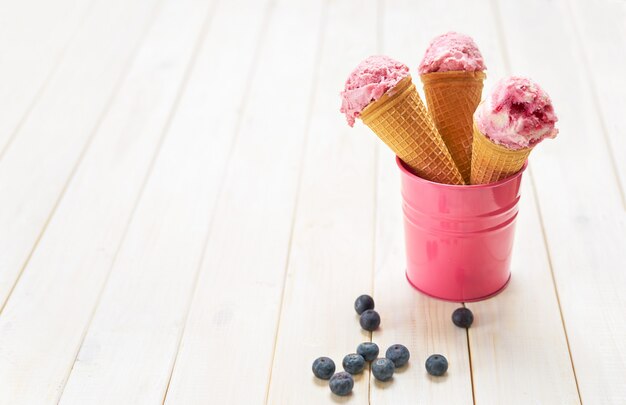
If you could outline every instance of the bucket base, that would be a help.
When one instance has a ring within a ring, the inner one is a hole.
[[[407,273],[405,271],[406,278],[409,284],[415,289],[419,292],[429,297],[444,301],[451,302],[459,303],[468,302],[473,302],[485,300],[493,297],[497,295],[503,291],[508,285],[511,278],[510,274],[509,277],[503,285],[503,286],[498,289],[494,292],[487,295],[476,298],[459,300],[456,300],[448,298],[439,297],[428,293],[422,290],[413,284],[409,278]]]

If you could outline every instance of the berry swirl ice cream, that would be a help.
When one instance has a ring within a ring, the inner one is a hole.
[[[370,56],[361,62],[350,74],[345,83],[344,90],[340,93],[342,101],[340,112],[344,114],[349,125],[353,126],[357,117],[376,134],[403,162],[411,172],[426,180],[447,184],[465,184],[463,179],[432,119],[419,95],[406,65],[386,56]]]
[[[479,131],[494,143],[512,150],[530,148],[547,138],[554,138],[559,131],[554,127],[557,120],[550,98],[540,86],[527,78],[517,77],[510,77],[501,80],[497,83],[492,92],[478,107],[474,115],[474,120]]]
[[[486,76],[484,72],[485,66],[482,55],[473,39],[466,35],[454,32],[450,32],[433,38],[419,66],[420,78],[424,86],[424,91],[429,112],[451,155],[466,182],[470,182],[472,144],[472,131],[473,115],[482,97],[483,82]]]
[[[436,72],[461,71],[482,71],[486,69],[482,55],[473,39],[466,35],[454,32],[449,32],[433,39],[430,44],[425,54],[419,67],[419,74],[424,74]]]
[[[404,64],[386,56],[370,56],[361,62],[352,72],[346,81],[344,90],[341,93],[342,103],[340,111],[345,114],[347,121],[350,126],[354,125],[355,119],[359,117],[364,108],[368,106],[371,102],[378,100],[381,96],[394,87],[403,79],[409,76],[409,68]]]

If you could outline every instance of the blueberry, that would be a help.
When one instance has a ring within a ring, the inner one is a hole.
[[[372,297],[368,295],[361,295],[355,300],[354,307],[357,313],[357,314],[361,315],[364,311],[371,309],[374,309],[374,301]]]
[[[372,331],[376,330],[379,326],[381,320],[379,315],[375,310],[369,309],[363,312],[360,317],[360,324],[362,328],[368,331]]]
[[[399,344],[395,344],[388,348],[386,352],[386,357],[393,362],[396,368],[399,368],[403,366],[408,362],[410,357],[410,353],[408,349],[403,345]]]
[[[462,328],[469,328],[472,324],[474,319],[473,314],[468,308],[462,307],[455,310],[452,315],[452,320],[455,325]]]
[[[362,372],[364,368],[365,364],[365,359],[361,355],[357,354],[349,354],[344,357],[342,364],[345,371],[351,374],[357,374]]]
[[[443,355],[435,354],[429,357],[426,361],[425,365],[428,373],[434,376],[441,376],[447,372],[448,366],[448,361]]]
[[[339,396],[345,396],[349,394],[352,390],[354,385],[354,381],[352,377],[349,373],[345,372],[340,372],[333,375],[330,379],[329,384],[331,391],[335,394]]]
[[[378,356],[379,352],[379,347],[375,343],[371,342],[365,342],[358,345],[357,350],[357,354],[361,355],[366,361],[370,362],[374,360]]]
[[[386,358],[377,358],[372,364],[371,370],[375,378],[380,381],[387,381],[391,379],[393,375],[395,368],[394,363],[390,360]]]
[[[321,379],[327,380],[331,378],[335,371],[335,365],[333,360],[327,357],[319,357],[314,361],[312,366],[312,370],[315,376]]]

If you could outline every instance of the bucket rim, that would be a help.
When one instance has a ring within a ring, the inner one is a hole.
[[[493,183],[472,185],[457,185],[440,183],[424,179],[414,174],[407,169],[405,164],[397,155],[395,158],[397,165],[402,173],[412,179],[412,180],[437,187],[459,190],[466,190],[473,189],[471,190],[493,188],[515,180],[520,177],[524,173],[528,166],[528,161],[526,161],[521,169],[516,173],[506,178]]]

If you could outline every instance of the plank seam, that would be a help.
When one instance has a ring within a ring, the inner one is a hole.
[[[376,256],[377,228],[378,214],[377,216],[378,202],[378,181],[379,163],[380,161],[378,144],[376,143],[374,147],[374,165],[373,207],[373,221],[372,244],[372,253],[371,286],[371,296],[374,297],[375,293]],[[371,404],[371,397],[372,377],[371,368],[372,364],[370,361],[368,369],[368,404]],[[369,333],[370,342],[373,342],[374,330]]]
[[[372,252],[371,289],[371,296],[375,298],[375,286],[377,262],[377,250],[378,208],[378,182],[380,158],[380,151],[379,144],[376,142],[374,149],[374,161],[373,212]],[[376,20],[377,28],[377,41],[376,48],[378,52],[382,54],[384,46],[384,16],[385,4],[384,0],[377,0],[377,16]],[[371,405],[372,381],[373,376],[372,371],[372,364],[370,361],[368,369],[368,397],[367,395],[368,404]],[[370,334],[370,342],[373,342],[374,330]]]
[[[591,99],[593,103],[595,111],[599,121],[602,134],[608,150],[609,160],[614,174],[624,210],[626,210],[626,194],[617,164],[617,160],[613,152],[613,147],[604,115],[601,108],[596,86],[590,65],[585,45],[582,43],[582,39],[574,13],[572,10],[571,0],[564,0],[565,6],[569,15],[569,20],[572,28],[579,53],[582,60],[583,69],[589,82],[588,86],[591,93]]]
[[[140,48],[144,41],[149,30],[155,19],[161,0],[157,4],[150,17],[125,63],[119,76],[113,86],[113,91],[106,102],[104,107],[96,120],[95,125],[91,131],[76,160],[66,180],[45,221],[43,226],[36,239],[19,272],[13,285],[9,291],[5,300],[0,309],[0,316],[8,303],[14,291],[29,263],[43,236],[49,224],[53,218],[71,183],[94,139],[102,123],[107,115],[119,93]]]
[[[470,379],[472,390],[472,396],[473,404],[475,405],[476,403],[475,387],[473,369],[472,356],[470,338],[470,328],[466,328],[466,340],[468,353],[469,367],[470,375]],[[463,307],[467,309],[466,303],[462,303]]]
[[[88,16],[90,15],[95,4],[95,0],[93,0],[81,16],[76,28],[70,35],[66,43],[62,48],[40,87],[35,93],[35,95],[15,127],[12,131],[4,145],[0,147],[0,162],[15,140],[17,136],[41,97],[47,89],[49,84],[56,73],[64,57],[69,46],[84,26]]]
[[[310,127],[317,93],[317,88],[321,67],[321,62],[325,39],[324,30],[327,24],[330,0],[325,0],[320,17],[320,25],[318,35],[317,47],[315,57],[315,67],[313,73],[311,88],[311,98],[308,106],[305,125],[306,131],[302,147],[301,147],[299,160],[301,164],[299,168],[297,182],[297,188],[294,200],[294,207],[291,222],[287,253],[283,273],[281,294],[279,304],[279,311],[275,331],[270,364],[268,381],[266,386],[265,405],[268,405],[274,366],[276,350],[283,311],[283,306],[285,295],[287,277],[289,269],[289,264],[293,245],[293,241],[301,191],[301,187],[305,164],[304,161],[311,131]]]

